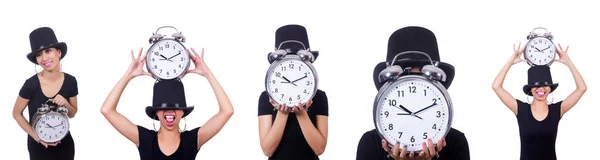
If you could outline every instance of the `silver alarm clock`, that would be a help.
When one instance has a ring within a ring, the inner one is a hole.
[[[32,126],[36,134],[40,139],[42,141],[48,144],[53,144],[58,142],[64,138],[69,132],[69,126],[70,128],[68,113],[68,109],[64,106],[58,106],[49,100],[42,104],[42,107],[38,108],[36,112],[33,117]]]
[[[437,67],[439,63],[432,61],[428,54],[418,51],[408,51],[397,54],[391,63],[383,70],[379,73],[378,77],[379,81],[385,83],[379,90],[374,101],[373,112],[373,119],[377,130],[382,139],[386,140],[391,148],[397,140],[402,145],[407,145],[407,151],[417,153],[423,150],[424,146],[420,145],[429,138],[435,143],[446,136],[450,129],[452,120],[453,112],[452,101],[449,94],[446,89],[439,81],[446,81],[446,75],[443,70]],[[406,74],[405,68],[395,64],[397,56],[405,54],[420,54],[428,57],[431,64],[421,67],[420,74]]]
[[[146,56],[146,66],[148,71],[152,74],[155,79],[160,80],[166,80],[178,78],[181,79],[189,68],[190,64],[189,54],[187,48],[182,44],[187,40],[175,27],[169,26],[162,26],[164,27],[159,27],[149,40],[151,46],[148,50]],[[170,37],[164,38],[167,36],[158,33],[159,29],[160,30],[164,28],[171,28],[176,31]]]
[[[292,107],[300,103],[303,105],[305,104],[314,97],[317,91],[318,77],[317,73],[312,63],[315,59],[313,52],[306,48],[302,42],[294,40],[288,40],[280,43],[279,47],[274,51],[270,53],[268,59],[271,64],[266,74],[265,82],[265,86],[269,96],[272,99],[278,104],[283,104],[288,107]],[[289,54],[293,51],[289,49],[280,49],[283,43],[300,43],[304,48],[299,50],[294,54]]]
[[[546,28],[538,27],[533,29],[527,37],[528,42],[525,47],[524,53],[524,57],[528,64],[532,66],[548,66],[552,64],[555,58],[557,53],[556,48],[553,42],[553,36]],[[538,30],[542,30],[545,32],[540,33],[536,32]]]

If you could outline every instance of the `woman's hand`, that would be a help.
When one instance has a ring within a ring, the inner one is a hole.
[[[513,54],[511,58],[511,61],[513,65],[521,62],[525,62],[526,60],[522,58],[521,54],[522,55],[523,54],[525,47],[521,48],[521,43],[520,41],[517,47],[514,43],[513,46]]]
[[[196,54],[198,53],[192,48],[191,49],[192,52],[191,53],[189,49],[188,51],[190,59],[194,64],[195,68],[187,71],[186,73],[194,73],[198,74],[202,76],[206,76],[210,71],[204,61],[204,49],[203,47],[200,55]]]
[[[53,98],[50,100],[57,105],[59,105],[56,107],[62,106],[66,106],[66,105],[68,102],[62,95],[58,94]]]
[[[305,104],[307,105],[303,106],[302,105],[300,102],[297,106],[296,104],[292,109],[292,112],[296,114],[297,115],[302,115],[306,114],[306,113],[308,109],[312,104],[312,102],[314,101],[310,100]]]
[[[433,141],[429,138],[427,143],[423,142],[422,146],[427,146],[417,155],[416,156],[413,152],[407,155],[407,147],[406,145],[402,146],[402,148],[400,151],[400,144],[398,143],[394,144],[394,145],[390,152],[390,149],[388,145],[386,140],[382,140],[382,146],[385,151],[389,153],[390,158],[394,159],[395,160],[430,160],[437,156],[438,155],[437,153],[441,151],[444,146],[445,148],[446,144],[446,143],[445,139],[439,140],[436,147],[434,147]]]
[[[145,54],[142,55],[143,48],[140,48],[139,52],[138,53],[138,57],[136,58],[134,57],[134,53],[132,49],[131,52],[131,63],[128,69],[127,74],[128,75],[132,78],[139,77],[137,76],[144,75],[151,76],[151,74],[143,70],[143,66],[144,68],[146,58],[144,58],[145,56]]]
[[[568,64],[572,62],[571,61],[568,55],[568,51],[569,47],[568,45],[564,50],[560,44],[558,44],[558,48],[556,48],[557,53],[559,57],[560,58],[553,60],[559,62],[560,62],[564,64]]]
[[[61,143],[60,142],[59,140],[57,143],[50,144],[47,144],[47,143],[38,139],[37,141],[36,139],[37,142],[41,144],[46,148],[50,147],[48,146],[52,147],[56,146]]]
[[[280,112],[284,114],[287,114],[291,112],[292,110],[293,109],[282,104],[277,104],[274,100],[270,99],[269,100],[269,101],[273,107],[279,111],[277,112]]]

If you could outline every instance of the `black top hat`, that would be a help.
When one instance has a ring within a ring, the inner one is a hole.
[[[186,100],[185,96],[184,87],[181,81],[177,79],[171,80],[163,80],[159,81],[154,85],[153,98],[153,105],[146,107],[146,114],[151,118],[158,120],[158,118],[156,115],[156,111],[161,110],[183,110],[184,112],[183,118],[185,117],[193,111],[194,107],[186,105]]]
[[[60,59],[64,58],[67,52],[67,46],[65,42],[58,42],[58,41],[54,32],[51,28],[47,27],[42,27],[36,29],[30,33],[29,38],[30,40],[31,52],[27,54],[27,58],[34,64],[38,64],[36,60],[36,53],[45,49],[50,48],[56,48],[60,50],[61,50],[61,55]]]
[[[310,49],[307,32],[306,28],[300,25],[294,24],[290,24],[281,27],[276,30],[275,37],[275,49],[279,48],[280,49],[288,49],[292,51],[292,54],[295,54],[298,50],[306,48],[306,49]],[[304,45],[297,43],[288,43],[280,44],[283,42],[288,40],[293,40],[300,41]],[[311,51],[314,57],[314,60],[316,60],[320,52],[316,51]]]
[[[417,26],[409,26],[396,30],[390,37],[388,43],[388,48],[386,62],[381,62],[375,66],[373,74],[373,79],[378,90],[385,82],[379,82],[378,75],[381,71],[387,67],[386,63],[390,65],[395,56],[399,53],[407,51],[419,51],[427,53],[434,62],[439,62],[438,67],[446,73],[446,81],[441,82],[446,89],[449,88],[453,80],[455,74],[455,70],[453,65],[440,61],[440,59],[436,37],[433,32],[425,28]],[[403,67],[423,66],[431,63],[427,57],[419,54],[406,54],[397,57],[396,62],[393,64]]]
[[[551,89],[550,93],[551,93],[558,87],[558,83],[553,83],[551,74],[550,69],[548,66],[533,66],[528,69],[528,84],[523,86],[523,90],[525,94],[526,94],[532,97],[531,88],[536,87],[545,86],[549,86]]]

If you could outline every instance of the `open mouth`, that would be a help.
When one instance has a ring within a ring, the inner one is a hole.
[[[42,64],[43,67],[46,68],[50,67],[52,64],[52,60],[45,60],[47,61],[43,61]]]
[[[167,126],[173,126],[174,124],[175,118],[175,114],[173,113],[165,113],[164,116],[165,122]]]
[[[538,90],[537,89],[536,94],[538,97],[543,97],[546,93],[546,91],[544,90]]]

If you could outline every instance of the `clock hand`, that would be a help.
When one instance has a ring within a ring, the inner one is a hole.
[[[165,59],[158,59],[160,60],[164,60],[171,61],[172,63],[172,61],[164,56],[165,55],[160,54],[161,57]]]
[[[548,47],[540,51],[544,51],[550,48],[550,46],[548,46]]]
[[[430,105],[414,113],[415,114],[417,114],[430,108],[438,104],[436,103],[434,103]]]
[[[64,122],[61,122],[61,124],[54,126],[53,127],[53,128],[56,127],[60,126],[64,124]]]
[[[541,50],[536,47],[533,47],[539,52],[541,52]]]
[[[292,84],[294,82],[296,82],[305,78],[307,78],[307,75],[306,75],[302,77],[293,81],[292,80]]]
[[[286,81],[288,82],[281,82],[284,83],[289,83],[295,86],[298,86],[292,82],[284,76],[281,77]]]
[[[406,115],[413,116],[417,118],[421,119],[423,118],[414,114],[408,113],[397,113],[397,115]]]
[[[47,128],[51,128],[55,130],[55,128],[47,123],[45,124],[49,127]]]
[[[169,60],[181,54],[181,52],[179,52],[179,53],[175,55],[168,58],[167,60]]]

